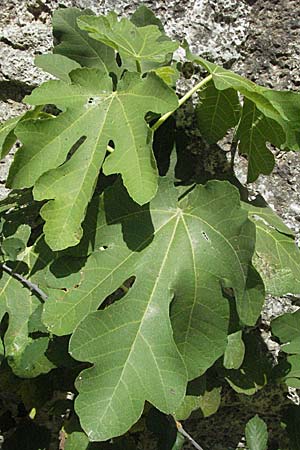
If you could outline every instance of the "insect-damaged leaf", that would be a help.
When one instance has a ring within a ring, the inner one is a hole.
[[[138,68],[144,71],[158,67],[167,61],[168,55],[177,49],[178,43],[174,42],[169,38],[155,25],[150,25],[139,27],[124,17],[119,22],[116,13],[112,12],[105,16],[81,16],[78,20],[78,24],[81,29],[87,31],[92,38],[101,42],[109,46],[118,51],[127,68],[133,71],[138,63]]]
[[[64,110],[58,117],[35,121],[27,121],[18,126],[17,135],[24,145],[17,153],[8,177],[8,185],[15,188],[34,185],[34,196],[36,200],[52,199],[42,208],[41,213],[46,222],[44,229],[46,240],[50,247],[57,250],[72,246],[79,242],[82,235],[81,222],[83,221],[87,205],[93,193],[96,181],[104,160],[108,143],[113,139],[115,151],[106,160],[103,167],[105,174],[121,173],[126,188],[135,201],[141,204],[148,202],[155,194],[157,187],[157,171],[152,149],[152,132],[143,117],[149,110],[161,114],[176,108],[178,100],[174,92],[158,77],[152,73],[145,78],[133,73],[127,73],[120,82],[117,91],[112,91],[112,79],[96,69],[78,69],[70,73],[72,84],[56,81],[50,81],[38,88],[25,100],[29,103],[37,105],[51,103]],[[76,143],[80,146],[70,158],[69,152]],[[32,142],[32,134],[36,138]]]
[[[206,187],[199,186],[177,205],[177,190],[163,180],[158,194],[149,206],[141,207],[131,201],[123,188],[117,185],[105,192],[104,199],[106,218],[101,213],[95,240],[96,251],[91,255],[82,271],[82,282],[67,290],[53,290],[46,303],[43,319],[53,333],[60,335],[74,332],[70,345],[72,356],[79,360],[91,361],[95,366],[83,372],[77,382],[79,393],[76,406],[84,428],[92,440],[104,440],[124,432],[140,417],[145,399],[166,413],[173,412],[183,399],[187,381],[185,365],[190,379],[201,374],[223,353],[226,346],[229,315],[229,305],[222,293],[222,285],[232,287],[237,298],[238,310],[243,320],[248,321],[243,312],[248,270],[254,246],[254,226],[248,221],[246,212],[240,208],[238,191],[226,182],[210,182]],[[104,310],[96,311],[105,298],[132,276],[136,278],[133,286],[124,298]]]

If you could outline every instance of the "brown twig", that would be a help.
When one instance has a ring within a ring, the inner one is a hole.
[[[4,271],[19,281],[26,287],[31,291],[36,294],[41,298],[41,300],[45,301],[48,297],[38,286],[27,279],[21,275],[15,272],[9,267],[5,264],[0,265]]]

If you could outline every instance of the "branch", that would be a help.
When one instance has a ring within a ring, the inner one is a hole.
[[[26,287],[31,291],[36,294],[45,302],[48,297],[38,286],[19,274],[14,272],[12,269],[5,264],[0,265],[4,271],[19,281]]]
[[[203,449],[188,433],[183,429],[182,424],[178,421],[174,419],[175,421],[176,426],[179,433],[180,433],[191,442],[192,445],[198,450],[203,450]]]

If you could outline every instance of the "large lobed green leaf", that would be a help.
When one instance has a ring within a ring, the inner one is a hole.
[[[56,251],[77,244],[82,236],[81,222],[83,221],[87,205],[93,193],[96,181],[104,160],[108,143],[113,139],[115,150],[106,160],[103,167],[105,174],[120,173],[130,195],[140,204],[148,202],[155,194],[157,187],[157,171],[152,149],[152,132],[143,118],[148,111],[154,111],[162,114],[177,107],[177,96],[159,77],[152,73],[145,78],[135,73],[127,73],[119,83],[117,91],[113,91],[111,78],[95,69],[78,69],[70,73],[72,84],[61,81],[50,81],[35,90],[26,100],[29,104],[38,105],[51,102],[65,111],[57,117],[21,123],[15,132],[24,145],[17,152],[8,177],[8,186],[15,188],[34,185],[34,196],[36,200],[50,200],[42,209],[41,213],[46,222],[44,229],[47,243]],[[77,142],[79,146],[72,156],[68,157],[69,152]]]
[[[88,32],[90,37],[101,42],[117,51],[120,55],[122,60],[130,70],[135,70],[137,62],[138,69],[144,71],[158,67],[167,61],[168,55],[178,48],[178,43],[172,41],[161,31],[157,25],[136,26],[133,22],[125,18],[118,20],[117,16],[114,12],[110,12],[107,16],[81,16],[78,20],[79,28]]]
[[[187,381],[201,374],[223,354],[226,346],[229,315],[229,306],[222,292],[222,287],[232,287],[235,293],[240,317],[246,323],[254,323],[261,308],[256,308],[250,316],[246,297],[248,272],[254,245],[254,226],[248,221],[246,212],[240,208],[238,191],[227,182],[212,182],[205,186],[199,186],[177,205],[177,190],[163,179],[158,194],[149,206],[142,207],[132,202],[124,189],[118,183],[104,194],[105,217],[101,211],[94,241],[95,251],[81,271],[81,280],[66,290],[61,278],[61,289],[50,289],[43,318],[52,332],[59,335],[73,333],[70,344],[70,352],[76,359],[93,363],[93,367],[81,373],[77,381],[78,397],[75,406],[90,440],[104,440],[123,433],[141,416],[145,399],[165,413],[172,413],[183,400]],[[136,277],[134,285],[123,299],[103,310],[96,311],[105,298],[132,276]]]
[[[271,152],[266,148],[266,142],[269,142],[283,150],[300,150],[300,124],[299,120],[300,112],[300,96],[298,93],[285,91],[276,91],[257,85],[241,76],[219,66],[193,54],[187,48],[187,55],[188,59],[201,65],[211,73],[213,82],[216,89],[224,93],[232,89],[238,92],[244,96],[244,103],[242,111],[242,115],[238,126],[237,135],[239,142],[239,149],[240,153],[247,155],[249,165],[248,172],[248,182],[253,182],[261,174],[270,174],[274,165],[274,158]],[[216,115],[224,117],[222,105]],[[229,129],[229,117],[225,123]],[[205,107],[204,103],[201,108]]]

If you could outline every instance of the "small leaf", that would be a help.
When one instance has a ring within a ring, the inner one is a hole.
[[[185,438],[184,437],[181,433],[177,432],[176,439],[174,444],[171,450],[180,450],[182,449],[185,442]]]
[[[288,356],[287,361],[290,367],[290,371],[286,374],[285,379],[286,385],[298,389],[300,386],[300,362],[299,349],[297,352],[298,354]]]
[[[245,346],[242,339],[242,331],[238,331],[227,336],[227,344],[224,355],[224,367],[228,369],[238,369],[241,365],[243,361],[245,352]]]
[[[18,255],[22,253],[25,249],[29,238],[31,233],[31,228],[27,225],[23,224],[18,227],[16,232],[11,236],[4,238],[2,243],[1,248],[4,254],[9,260],[14,261],[18,258]]]
[[[239,154],[247,155],[248,163],[248,168],[247,183],[254,182],[260,174],[269,175],[272,171],[274,167],[275,161],[273,154],[266,146],[266,140],[279,148],[284,141],[285,136],[282,127],[275,121],[267,117],[257,109],[254,103],[246,99],[245,98],[243,107],[242,114],[238,129],[235,136],[240,140],[239,145]]]
[[[216,89],[223,91],[231,88],[239,92],[244,96],[245,100],[244,121],[245,125],[241,125],[239,132],[240,137],[242,140],[240,152],[247,153],[251,162],[251,167],[249,167],[249,180],[253,181],[259,173],[270,173],[274,163],[271,153],[266,151],[265,142],[268,141],[273,143],[283,150],[300,150],[300,126],[299,122],[300,108],[300,93],[283,91],[275,91],[258,85],[236,74],[191,53],[185,44],[187,59],[203,66],[212,74],[212,78]],[[248,127],[252,124],[251,128]]]
[[[239,120],[241,108],[237,93],[234,89],[228,89],[221,91],[215,88],[214,83],[210,82],[206,86],[204,90],[200,91],[199,96],[200,103],[197,104],[196,111],[197,122],[201,133],[208,143],[215,143],[224,137],[229,128],[231,128],[235,126]]]
[[[67,83],[71,82],[69,75],[71,71],[81,67],[77,62],[62,55],[58,54],[54,54],[48,53],[50,54],[37,55],[35,58],[35,65],[59,79]]]
[[[9,119],[0,126],[0,155],[1,159],[5,157],[9,152],[12,147],[16,141],[16,137],[14,133],[14,130],[16,126],[20,119],[20,116],[18,116],[13,118]]]
[[[297,311],[293,313],[286,313],[274,319],[271,324],[272,328],[272,333],[279,338],[281,343],[282,343],[281,350],[287,353],[295,354],[300,355],[300,311]],[[300,356],[289,358],[289,361],[292,365],[291,371],[287,376],[292,378],[296,377],[300,377]]]
[[[31,340],[28,336],[28,322],[30,317],[34,310],[38,307],[39,303],[38,299],[31,295],[31,292],[23,287],[21,283],[7,273],[3,272],[0,275],[0,316],[3,317],[5,313],[9,313],[9,326],[7,332],[6,330],[4,341],[6,357],[14,357],[23,351],[26,346]]]
[[[249,268],[248,273],[244,298],[239,314],[241,319],[243,323],[249,326],[254,326],[261,313],[261,311],[265,301],[265,290],[262,278],[255,268],[251,265]]]
[[[256,227],[257,238],[255,248],[255,256],[253,260],[254,265],[259,272],[264,282],[267,292],[271,294],[280,296],[289,293],[299,294],[300,290],[300,251],[297,246],[294,239],[293,233],[269,207],[257,207],[251,204],[243,203],[243,207],[248,210],[250,219],[252,220]]]
[[[260,419],[258,415],[256,415],[251,419],[250,419],[246,425],[245,432],[246,439],[249,450],[266,450],[267,448],[268,436],[267,427],[264,421]]]
[[[89,446],[89,440],[87,436],[82,432],[73,432],[67,436],[66,443],[64,449],[65,450],[87,450]]]
[[[9,119],[0,125],[0,159],[4,158],[9,152],[17,140],[17,138],[14,131],[18,123],[22,121],[30,118],[34,118],[38,117],[41,110],[41,108],[37,107],[32,110],[26,112],[16,117]]]
[[[179,71],[173,66],[163,66],[153,70],[164,82],[170,86],[175,86],[176,82],[179,78]]]
[[[224,371],[223,375],[231,387],[239,394],[252,395],[265,386],[270,376],[272,368],[271,362],[269,360],[262,345],[260,337],[252,334],[245,334],[243,338],[245,346],[245,354],[243,362],[239,369],[233,369]]]
[[[175,410],[174,417],[178,420],[186,420],[191,414],[194,410],[200,409],[203,417],[208,417],[214,414],[218,409],[220,405],[221,399],[221,388],[215,388],[210,391],[205,391],[203,395],[197,396],[193,396],[187,395],[182,403],[176,411]]]
[[[162,33],[163,31],[164,33],[164,28],[161,21],[155,15],[152,11],[152,10],[148,8],[144,5],[142,3],[136,10],[131,17],[130,20],[135,26],[139,27],[143,27],[149,25],[156,25]]]
[[[31,341],[22,352],[19,357],[13,359],[10,363],[11,368],[16,375],[22,378],[33,378],[39,375],[48,373],[51,370],[56,367],[45,355],[45,353],[48,347],[49,341],[49,337],[42,337]]]

